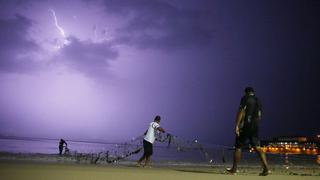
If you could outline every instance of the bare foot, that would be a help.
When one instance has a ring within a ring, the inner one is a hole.
[[[261,176],[266,176],[272,173],[271,172],[271,171],[267,169],[265,169],[258,175]]]
[[[237,171],[231,168],[227,168],[226,171],[227,172],[232,175],[236,175]]]

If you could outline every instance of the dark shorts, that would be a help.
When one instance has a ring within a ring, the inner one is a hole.
[[[153,154],[153,144],[145,140],[143,140],[144,154],[150,156]]]
[[[235,145],[236,148],[241,148],[248,142],[246,141],[250,142],[248,144],[252,146],[250,147],[259,147],[260,145],[260,141],[258,137],[258,131],[256,130],[252,130],[242,129],[244,130],[240,131],[240,135],[238,136],[236,136]]]

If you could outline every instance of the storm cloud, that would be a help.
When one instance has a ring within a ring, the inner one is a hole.
[[[32,57],[33,53],[35,53],[40,50],[40,47],[34,42],[30,39],[28,35],[28,31],[33,24],[32,20],[29,19],[21,15],[17,14],[15,18],[7,19],[0,19],[0,69],[1,72],[29,72],[34,70],[38,68],[40,64],[35,62]]]
[[[100,42],[94,43],[91,41],[81,41],[77,38],[72,36],[67,38],[68,44],[62,47],[59,53],[54,59],[58,60],[59,63],[64,65],[71,69],[92,77],[99,78],[97,77],[103,78],[108,73],[109,61],[117,58],[118,54],[117,50],[110,43],[104,42]]]
[[[208,9],[209,10],[202,10],[181,8],[169,3],[169,1],[157,1],[140,0],[132,1],[128,0],[112,1],[106,0],[104,3],[106,9],[106,13],[114,14],[126,19],[127,23],[122,27],[118,28],[118,37],[115,41],[126,44],[135,46],[141,48],[153,48],[167,50],[173,50],[191,47],[204,47],[213,42],[215,29],[214,13]]]
[[[98,77],[107,75],[109,65],[108,61],[116,59],[118,56],[117,48],[109,42],[104,41],[100,42],[94,42],[90,40],[80,40],[79,38],[72,36],[67,37],[65,41],[69,43],[57,48],[60,50],[52,53],[54,54],[50,56],[41,56],[45,53],[48,53],[42,46],[31,37],[30,31],[32,27],[36,22],[22,15],[18,14],[13,18],[6,18],[0,19],[0,27],[0,71],[8,73],[32,73],[38,71],[46,71],[55,66],[63,66],[68,68],[73,71],[77,71],[89,76],[97,78]],[[53,45],[57,42],[56,38],[52,40]]]

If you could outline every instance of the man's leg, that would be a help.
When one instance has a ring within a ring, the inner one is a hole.
[[[143,140],[143,146],[144,152],[141,158],[138,160],[137,165],[138,166],[140,167],[143,160],[144,161],[145,160],[149,150],[148,146],[148,142],[145,140]]]
[[[147,167],[149,165],[151,157],[151,155],[146,155],[146,160],[144,166],[145,167]]]
[[[237,169],[237,166],[240,161],[241,155],[241,148],[236,148],[234,152],[234,154],[233,165],[231,169],[227,170],[228,172],[232,173],[236,173]]]
[[[256,129],[253,133],[250,139],[251,143],[259,157],[263,168],[263,171],[258,175],[263,176],[267,176],[269,173],[268,166],[266,158],[266,154],[263,151],[260,146],[260,142],[258,136],[258,130]]]
[[[267,162],[265,153],[264,153],[260,147],[261,146],[257,146],[256,148],[255,146],[255,151],[256,151],[259,157],[263,168],[263,172],[261,173],[259,174],[263,176],[264,176],[268,175],[269,171]]]
[[[140,159],[138,160],[137,165],[140,166],[141,166],[142,161],[146,158],[146,154],[144,153]]]
[[[153,153],[153,144],[152,143],[148,143],[148,147],[147,145],[148,149],[148,153],[146,155],[146,160],[144,166],[145,167],[149,165],[151,157]]]
[[[59,147],[59,155],[62,155],[63,147]]]
[[[235,173],[237,172],[237,168],[239,161],[240,163],[241,155],[241,148],[243,145],[245,141],[245,137],[243,132],[239,134],[241,135],[240,136],[236,136],[235,143],[235,148],[233,160],[233,165],[231,169],[227,169],[228,172],[231,173]]]

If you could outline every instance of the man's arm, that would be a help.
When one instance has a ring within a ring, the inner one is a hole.
[[[242,121],[244,118],[245,113],[245,109],[246,107],[242,108],[240,108],[237,114],[236,121],[236,123],[235,132],[238,137],[240,134],[240,125]]]
[[[257,118],[258,122],[261,120],[262,110],[262,105],[260,100],[258,99],[257,98],[258,112],[258,118],[257,116],[258,120]]]
[[[153,126],[154,129],[159,131],[163,133],[165,133],[165,130],[161,127],[160,126],[158,123],[154,123]]]
[[[261,119],[261,110],[259,110],[258,113],[258,121],[262,120]]]
[[[163,133],[165,133],[165,130],[161,127],[159,127],[156,129]]]

